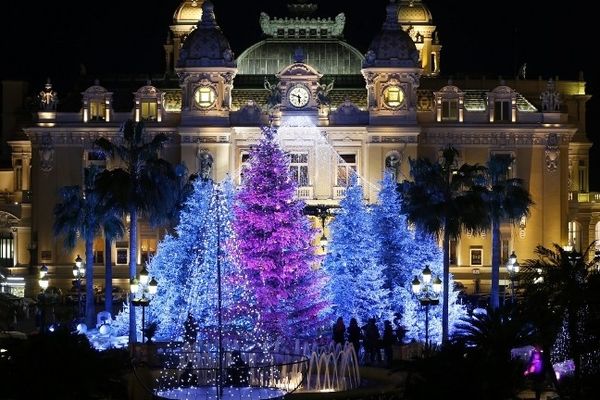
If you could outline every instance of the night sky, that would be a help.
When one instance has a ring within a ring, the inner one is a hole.
[[[39,2],[10,2],[3,6],[0,28],[2,32],[2,79],[27,79],[40,89],[47,76],[52,78],[60,96],[61,86],[80,73],[80,65],[84,65],[90,78],[116,72],[156,73],[164,70],[163,43],[179,0],[147,1],[122,1],[108,0],[92,2],[43,1]],[[587,82],[587,93],[598,94],[600,68],[591,58],[596,56],[596,36],[593,32],[595,25],[589,3],[583,0],[573,0],[557,6],[541,0],[474,1],[427,0],[427,4],[432,12],[442,45],[441,67],[443,76],[477,75],[512,77],[522,63],[527,62],[527,77],[536,79],[540,74],[544,80],[558,75],[562,79],[576,80],[581,70]],[[261,10],[272,16],[286,16],[286,0],[261,0],[247,1],[213,0],[217,19],[237,55],[262,37],[258,21]],[[381,26],[388,0],[352,1],[320,0],[318,15],[334,17],[339,11],[346,13],[345,39],[364,53],[371,39]],[[594,130],[600,128],[600,99],[594,98],[588,102],[588,137],[594,141]],[[600,190],[600,166],[591,172],[593,189]],[[600,138],[592,150],[593,160],[600,160]]]

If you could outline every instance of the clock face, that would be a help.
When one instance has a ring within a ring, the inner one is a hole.
[[[216,99],[216,95],[215,91],[212,87],[208,86],[199,86],[194,92],[194,102],[196,106],[203,109],[210,108],[214,104]]]
[[[403,89],[397,85],[390,85],[385,88],[383,92],[383,100],[386,106],[393,108],[398,108],[403,104],[405,97]]]
[[[300,85],[295,85],[288,93],[288,97],[289,101],[293,106],[298,108],[303,107],[308,104],[310,96],[308,89],[304,86]]]

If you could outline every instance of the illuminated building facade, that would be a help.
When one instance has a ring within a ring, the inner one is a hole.
[[[290,17],[276,18],[263,13],[257,18],[265,38],[235,56],[218,24],[211,2],[183,1],[175,12],[169,37],[164,45],[166,74],[150,82],[135,80],[94,82],[74,100],[59,102],[50,81],[39,94],[40,111],[33,123],[9,141],[12,169],[0,171],[0,261],[15,275],[27,275],[28,267],[46,263],[57,286],[68,286],[73,258],[83,250],[65,251],[61,240],[52,235],[53,211],[59,187],[82,183],[83,168],[91,164],[114,168],[94,147],[94,141],[101,136],[118,139],[120,126],[127,118],[145,122],[148,135],[164,132],[171,140],[160,155],[172,162],[184,162],[190,170],[221,181],[228,173],[239,181],[250,146],[258,140],[261,125],[272,122],[285,130],[284,144],[291,155],[291,169],[299,184],[298,196],[315,206],[334,206],[344,191],[352,169],[362,178],[367,201],[376,201],[377,187],[385,169],[393,171],[399,180],[410,178],[409,158],[426,157],[436,160],[442,147],[451,144],[459,150],[461,162],[485,164],[493,153],[507,153],[516,158],[510,174],[523,179],[535,202],[530,217],[515,225],[502,225],[502,257],[505,261],[513,249],[521,259],[532,258],[535,245],[571,244],[582,251],[593,239],[600,239],[600,194],[589,193],[589,142],[586,138],[585,115],[587,96],[582,76],[578,81],[511,79],[442,79],[441,42],[429,8],[419,0],[403,0],[388,5],[386,20],[364,55],[344,39],[345,14],[329,18],[310,17],[317,5],[301,0],[289,5]],[[451,245],[451,270],[469,291],[488,289],[491,260],[491,235],[473,235],[465,231],[460,240]],[[138,263],[144,263],[156,249],[160,233],[141,220],[139,230]],[[115,242],[111,250],[117,284],[126,285],[128,248],[127,238]],[[98,237],[94,245],[99,287],[103,271],[104,240]]]

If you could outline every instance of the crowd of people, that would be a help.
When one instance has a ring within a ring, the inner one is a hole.
[[[396,323],[396,329],[393,328],[391,321],[385,320],[383,324],[383,333],[381,334],[375,318],[370,318],[364,326],[360,327],[359,326],[356,318],[351,318],[347,327],[342,317],[339,316],[332,329],[332,341],[342,346],[347,342],[352,344],[361,364],[368,365],[379,365],[383,363],[387,366],[390,367],[393,359],[393,346],[403,344],[404,336],[405,331],[403,327]]]

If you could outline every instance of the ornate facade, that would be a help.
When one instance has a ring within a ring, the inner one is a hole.
[[[586,139],[585,111],[587,96],[584,81],[541,80],[441,79],[441,43],[429,9],[419,0],[403,0],[388,4],[386,20],[364,55],[343,39],[344,13],[327,19],[310,16],[317,6],[304,1],[289,5],[290,17],[256,16],[265,38],[235,56],[224,33],[219,27],[212,4],[208,1],[183,1],[175,13],[165,47],[165,77],[151,82],[130,80],[129,85],[102,79],[81,93],[79,105],[62,104],[50,81],[40,93],[40,110],[35,121],[10,143],[13,169],[0,172],[4,202],[0,209],[0,240],[6,237],[11,251],[1,248],[0,259],[12,274],[27,276],[29,266],[49,265],[51,285],[69,287],[72,262],[82,248],[66,252],[60,239],[52,235],[52,213],[59,187],[81,183],[85,165],[96,164],[109,168],[116,166],[96,151],[93,141],[102,136],[119,141],[119,128],[127,118],[145,122],[148,136],[163,132],[171,139],[161,155],[172,162],[184,162],[190,170],[221,181],[228,173],[240,182],[248,151],[260,136],[260,126],[271,122],[280,127],[281,140],[290,154],[291,172],[299,184],[298,196],[317,209],[335,205],[344,192],[351,171],[356,171],[363,181],[366,201],[374,202],[385,169],[395,172],[399,181],[410,177],[409,158],[423,157],[437,158],[441,148],[452,143],[459,151],[461,162],[484,164],[494,152],[511,154],[516,160],[511,173],[525,181],[535,203],[528,218],[515,225],[502,225],[502,256],[506,260],[513,249],[521,259],[532,258],[535,245],[571,244],[581,249],[600,236],[600,195],[588,192],[588,151],[592,144]],[[491,260],[491,234],[478,236],[466,232],[451,247],[451,270],[469,291],[488,289]],[[139,230],[138,263],[143,263],[155,250],[160,234],[142,221]],[[127,238],[117,241],[110,250],[115,261],[116,284],[126,285]],[[94,245],[98,283],[101,287],[104,241],[99,237]]]

